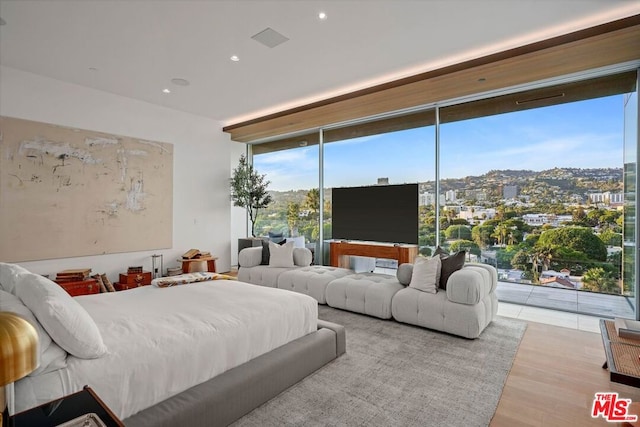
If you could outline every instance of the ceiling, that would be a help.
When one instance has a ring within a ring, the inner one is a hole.
[[[0,17],[6,24],[0,26],[0,65],[5,66],[215,119],[226,125],[482,56],[640,13],[640,2],[625,0],[517,0],[472,0],[262,1],[161,1],[141,0],[119,1],[58,1],[0,0]],[[290,39],[272,49],[251,38],[268,27]],[[189,80],[188,87],[171,84],[173,77]],[[317,18],[320,11],[327,12],[327,20]],[[230,61],[232,54],[241,58],[238,62]]]

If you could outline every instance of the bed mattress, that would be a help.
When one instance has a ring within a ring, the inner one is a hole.
[[[85,385],[89,385],[122,420],[142,410],[311,332],[317,330],[317,302],[308,296],[279,289],[262,287],[235,281],[218,280],[164,288],[148,286],[120,292],[77,297],[77,301],[85,308],[97,324],[109,353],[101,358],[89,360],[68,356],[66,368],[38,376],[24,378],[16,383],[16,411],[21,411],[81,389]]]

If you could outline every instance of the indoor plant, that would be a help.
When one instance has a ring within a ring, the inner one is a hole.
[[[231,185],[231,197],[235,206],[246,208],[251,222],[251,236],[255,237],[255,233],[254,229],[259,209],[265,208],[271,203],[272,198],[267,191],[267,187],[271,182],[265,180],[265,175],[261,175],[254,169],[253,165],[248,163],[246,158],[243,153],[240,157],[238,165],[233,171],[232,177],[230,181]]]

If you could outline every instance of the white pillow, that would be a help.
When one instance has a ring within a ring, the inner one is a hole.
[[[32,372],[29,376],[35,376],[44,374],[67,367],[67,359],[68,353],[54,342],[52,342],[48,348],[43,352],[41,353],[40,364],[37,369]]]
[[[427,258],[423,257],[416,257],[414,263],[413,270],[409,287],[411,287],[424,292],[432,293],[436,294],[440,278],[441,268],[441,261],[440,257]]]
[[[19,274],[26,273],[30,273],[29,271],[19,265],[15,264],[4,263],[0,262],[0,290],[3,290],[11,294],[16,295],[16,291],[15,289]]]
[[[30,273],[21,275],[21,282],[17,289],[17,295],[33,313],[54,341],[65,350],[76,357],[88,359],[96,358],[105,354],[107,350],[97,326],[85,309],[57,284],[40,275]]]
[[[39,367],[42,363],[42,355],[52,342],[51,338],[29,309],[17,296],[2,290],[0,290],[0,312],[9,312],[17,315],[28,321],[35,328],[38,338],[38,355]]]
[[[270,241],[269,244],[270,257],[269,262],[269,267],[294,267],[293,251],[294,247],[294,242],[288,242],[283,245],[279,245],[274,243]]]

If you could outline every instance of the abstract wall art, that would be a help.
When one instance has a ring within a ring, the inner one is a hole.
[[[0,261],[16,262],[168,248],[172,247],[173,181],[173,144],[151,141],[0,116]]]

